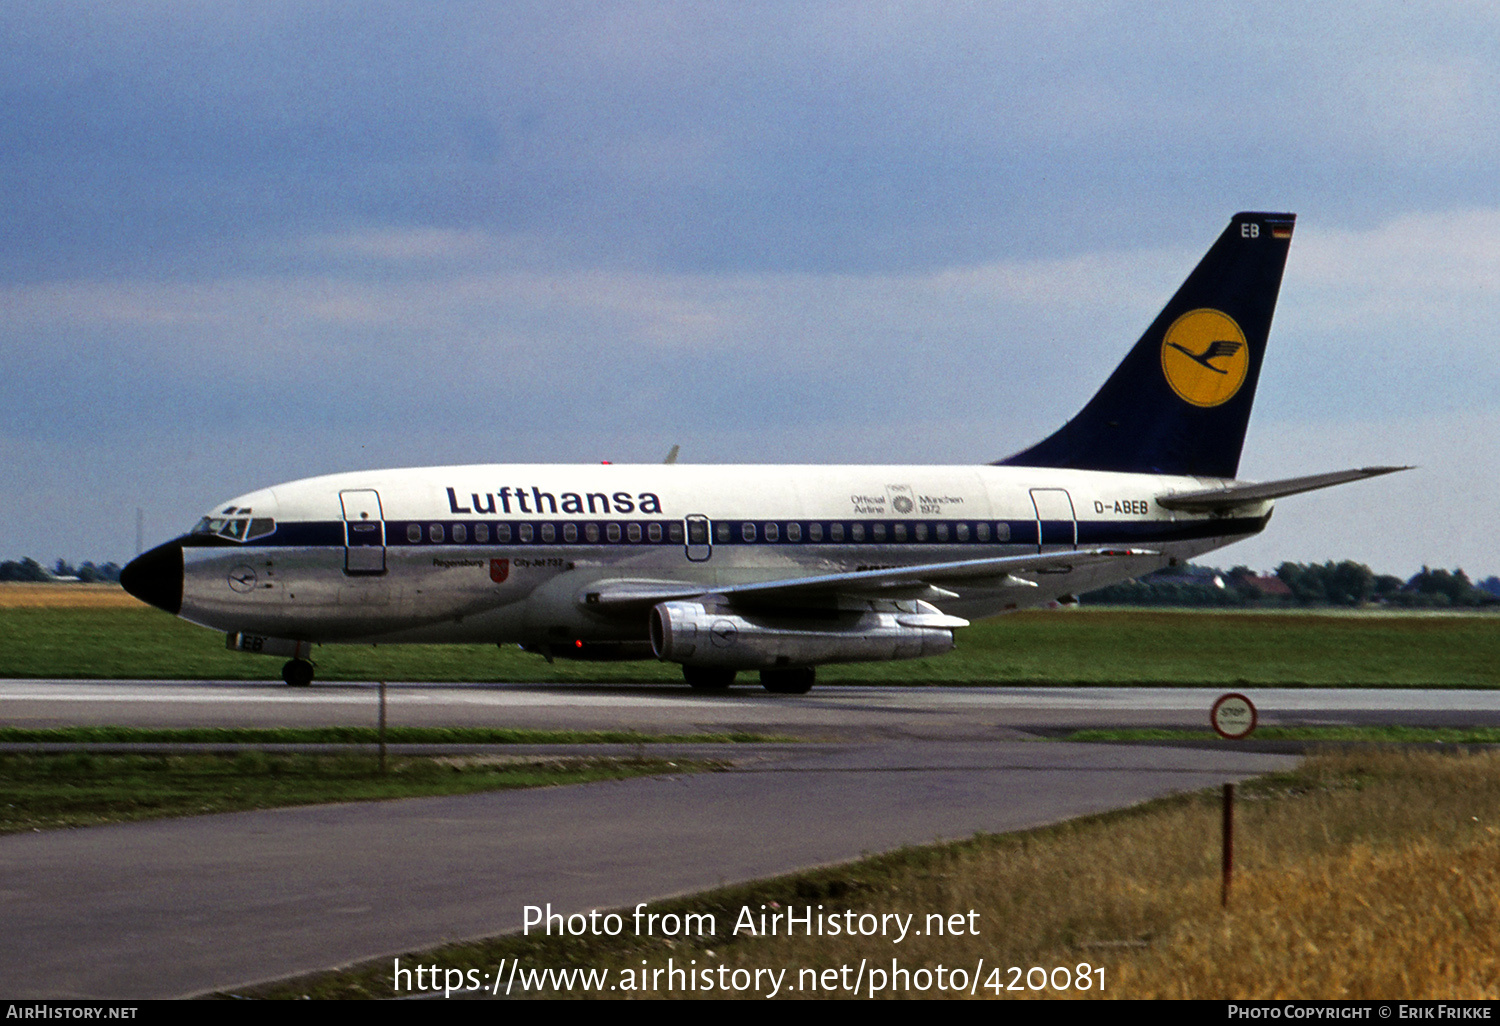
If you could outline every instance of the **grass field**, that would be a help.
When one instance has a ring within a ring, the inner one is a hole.
[[[332,754],[269,753],[249,750],[234,754],[103,754],[87,751],[51,754],[0,752],[0,834],[127,821],[334,802],[377,800],[556,785],[712,768],[709,763],[644,756],[628,758],[570,756],[565,758],[497,756],[391,757],[383,774],[373,751]]]
[[[858,966],[927,970],[926,982],[868,993],[876,977],[867,972],[858,996],[917,997],[967,996],[936,987],[936,966],[963,970],[976,996],[1010,998],[1384,999],[1500,997],[1500,752],[1446,755],[1375,748],[1313,757],[1299,770],[1242,785],[1237,811],[1237,871],[1227,912],[1220,906],[1218,794],[1206,792],[1026,833],[901,852],[857,863],[650,905],[653,912],[713,914],[714,932],[702,937],[639,937],[628,927],[619,938],[517,936],[401,956],[403,965],[436,965],[447,971],[491,973],[515,960],[526,969],[588,968],[608,971],[610,981],[666,966],[786,971],[784,997],[847,997]],[[977,936],[841,937],[755,937],[733,930],[740,911],[810,907],[833,913],[931,915],[976,912]],[[262,997],[394,997],[391,958],[262,989]],[[1090,989],[1028,988],[1029,970],[1066,968],[1074,981],[1080,964],[1089,965]],[[618,991],[594,995],[553,986],[528,996],[632,996]],[[640,997],[691,996],[659,986]]]
[[[959,631],[957,651],[931,660],[821,667],[819,684],[886,682],[924,684],[1378,686],[1500,687],[1500,616],[1470,615],[1156,611],[1105,609],[1022,611]],[[278,680],[281,660],[225,651],[221,635],[151,609],[109,586],[0,585],[0,677]],[[314,650],[319,680],[681,682],[679,668],[654,662],[549,664],[512,646],[387,646],[378,648],[330,645]]]

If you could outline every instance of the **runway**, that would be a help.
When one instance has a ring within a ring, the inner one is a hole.
[[[1247,750],[1046,743],[1035,739],[1070,726],[1133,723],[1202,725],[1215,692],[1174,689],[1123,690],[828,688],[794,699],[747,688],[714,697],[654,687],[412,686],[392,688],[390,722],[657,730],[744,729],[807,738],[799,744],[724,747],[739,763],[733,772],[480,795],[266,811],[3,837],[0,841],[0,903],[9,928],[0,935],[0,976],[8,996],[134,998],[183,996],[520,928],[523,905],[551,903],[560,912],[627,906],[913,844],[1021,829],[1243,778],[1291,764],[1293,758]],[[258,684],[0,681],[0,708],[8,725],[72,723],[263,725],[374,722],[374,686],[324,685],[301,691]],[[1253,694],[1270,722],[1500,722],[1500,697],[1490,693],[1263,691]]]
[[[826,739],[901,736],[939,739],[1025,737],[1087,727],[1137,726],[1207,728],[1211,703],[1226,690],[1217,688],[819,687],[806,696],[775,696],[751,685],[716,694],[695,693],[682,686],[638,685],[436,684],[391,683],[388,687],[388,718],[393,725],[508,726],[544,729],[630,729],[649,732],[740,729]],[[374,725],[378,720],[378,687],[374,682],[321,684],[303,690],[264,682],[0,680],[0,709],[7,725],[39,727],[103,723],[149,727]],[[1396,723],[1412,725],[1459,726],[1500,724],[1500,690],[1238,688],[1255,702],[1263,725]]]

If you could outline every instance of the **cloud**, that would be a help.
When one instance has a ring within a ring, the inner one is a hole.
[[[1500,155],[1500,14],[1479,3],[1362,3],[1325,11],[1265,3],[1189,6],[890,3],[458,3],[413,13],[402,3],[58,3],[0,8],[0,364],[0,436],[32,471],[8,518],[44,540],[55,519],[40,497],[62,495],[75,471],[120,502],[171,486],[158,454],[214,454],[175,474],[250,467],[258,482],[373,462],[656,457],[675,441],[696,459],[980,461],[1017,449],[1057,426],[1089,397],[1236,208],[1297,209],[1300,220],[1252,430],[1287,433],[1259,457],[1266,477],[1307,453],[1297,434],[1468,430],[1495,410],[1491,328],[1500,314],[1492,169]],[[1435,486],[1460,495],[1463,481],[1450,473]]]

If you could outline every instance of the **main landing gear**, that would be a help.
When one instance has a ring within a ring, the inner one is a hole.
[[[771,693],[797,695],[809,693],[815,681],[815,668],[811,667],[764,669],[760,671],[760,679],[763,687]],[[696,691],[709,692],[725,691],[735,682],[736,671],[732,669],[684,665],[683,674],[687,684]]]
[[[801,667],[784,669],[765,669],[760,671],[761,684],[767,691],[778,694],[807,694],[811,689],[815,680],[815,667]]]
[[[285,663],[282,669],[282,678],[287,685],[295,687],[307,687],[314,678],[314,666],[310,661],[302,659],[293,659]]]
[[[699,691],[726,691],[734,682],[737,672],[732,669],[696,666],[683,664],[683,672],[686,683],[693,689]]]

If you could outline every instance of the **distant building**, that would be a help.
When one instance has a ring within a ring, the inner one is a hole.
[[[1247,575],[1240,578],[1238,582],[1241,586],[1255,593],[1258,597],[1266,599],[1282,599],[1290,601],[1294,598],[1294,594],[1287,584],[1278,577],[1271,575]]]

